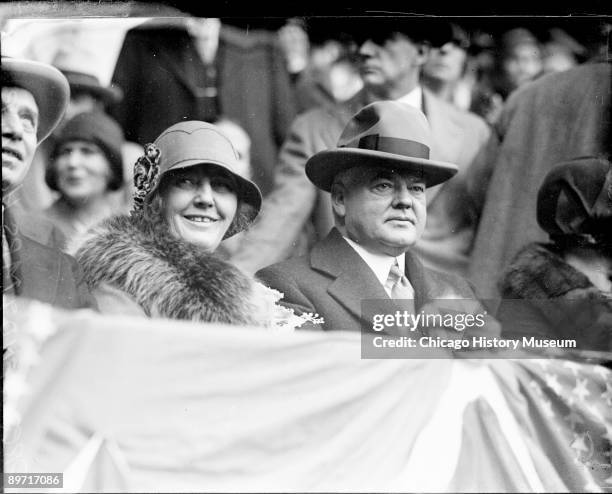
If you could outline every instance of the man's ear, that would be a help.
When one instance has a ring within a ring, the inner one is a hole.
[[[335,215],[341,218],[344,218],[346,214],[345,203],[345,188],[343,184],[336,181],[332,186],[331,191],[331,197],[332,207]]]

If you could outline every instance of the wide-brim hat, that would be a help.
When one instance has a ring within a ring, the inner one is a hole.
[[[39,143],[49,136],[61,120],[68,104],[70,93],[69,85],[65,76],[57,69],[50,65],[29,60],[9,57],[2,57],[2,87],[13,86],[22,88],[30,92],[35,100],[39,111],[37,134],[37,139]]]
[[[399,170],[409,170],[422,178],[428,188],[449,179],[457,173],[458,167],[451,163],[429,159],[432,139],[428,122],[424,114],[419,110],[406,104],[394,101],[379,101],[368,105],[354,115],[344,129],[336,148],[319,152],[310,158],[306,164],[306,173],[311,182],[321,189],[329,192],[335,176],[342,171],[359,166],[381,166]]]
[[[242,230],[255,219],[261,208],[262,196],[260,190],[254,183],[240,175],[237,171],[241,169],[237,152],[228,137],[219,130],[215,125],[200,121],[185,121],[175,124],[167,129],[155,140],[155,144],[161,152],[159,163],[160,178],[156,187],[163,181],[163,176],[170,171],[187,168],[191,166],[213,164],[227,170],[235,179],[238,187],[237,194],[240,204],[240,209],[237,213],[242,221],[235,222],[226,234],[225,238],[229,237]]]
[[[539,190],[537,200],[537,220],[542,229],[548,233],[553,241],[576,245],[612,245],[612,163],[606,159],[595,157],[580,157],[556,164],[546,176]]]
[[[95,97],[99,99],[105,104],[115,104],[119,102],[123,99],[123,91],[118,87],[113,85],[109,86],[102,86],[98,78],[94,75],[62,68],[58,66],[59,69],[67,79],[73,94],[80,92],[90,93]]]

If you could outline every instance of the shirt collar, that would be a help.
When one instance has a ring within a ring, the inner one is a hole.
[[[397,260],[400,271],[404,274],[405,272],[405,253],[395,257],[384,254],[373,253],[365,249],[361,246],[347,237],[343,236],[343,237],[351,247],[355,250],[368,266],[372,270],[383,287],[386,285],[391,267],[395,262]]]
[[[407,104],[420,110],[423,111],[423,92],[421,86],[417,85],[413,90],[401,97],[396,100],[396,101]]]

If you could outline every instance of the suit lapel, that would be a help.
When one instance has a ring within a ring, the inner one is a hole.
[[[314,247],[311,253],[311,268],[323,272],[335,279],[327,289],[328,294],[360,320],[362,311],[361,302],[367,299],[389,299],[387,294],[372,271],[362,259],[341,236],[337,229],[333,228],[326,238]]]

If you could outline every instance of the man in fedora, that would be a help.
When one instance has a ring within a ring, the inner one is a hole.
[[[427,213],[426,189],[444,182],[457,173],[457,165],[430,159],[431,136],[426,117],[418,110],[400,102],[382,101],[367,105],[350,120],[339,139],[337,148],[316,153],[306,164],[306,175],[315,186],[330,193],[335,226],[326,238],[316,244],[308,255],[273,265],[258,272],[258,276],[265,284],[284,293],[282,302],[299,313],[317,313],[324,318],[323,330],[360,330],[361,300],[394,298],[413,301],[416,311],[435,298],[475,298],[471,288],[462,278],[424,268],[412,250],[424,232]]]
[[[364,26],[356,19],[351,21],[359,44],[360,70],[365,88],[348,101],[335,107],[317,108],[302,114],[294,121],[279,155],[279,161],[275,171],[275,188],[265,199],[259,221],[247,233],[241,249],[230,259],[248,273],[308,250],[315,240],[325,237],[333,225],[329,194],[310,183],[305,173],[305,162],[317,152],[334,147],[345,125],[356,112],[368,103],[380,100],[402,101],[422,111],[430,122],[432,136],[431,158],[454,163],[460,168],[456,180],[428,189],[429,218],[422,237],[414,248],[428,267],[464,275],[473,229],[472,220],[464,206],[463,176],[480,148],[488,138],[489,130],[484,121],[475,115],[459,109],[435,96],[420,84],[421,69],[428,57],[430,46],[441,46],[452,39],[452,31],[446,32],[442,25],[425,25],[423,20],[392,19],[364,21]]]
[[[65,77],[57,70],[49,65],[22,59],[2,57],[2,166],[3,294],[30,298],[65,308],[95,307],[94,303],[82,279],[76,260],[55,249],[43,245],[21,233],[9,210],[14,192],[19,188],[32,162],[37,146],[49,136],[62,117],[69,97],[69,88]]]

